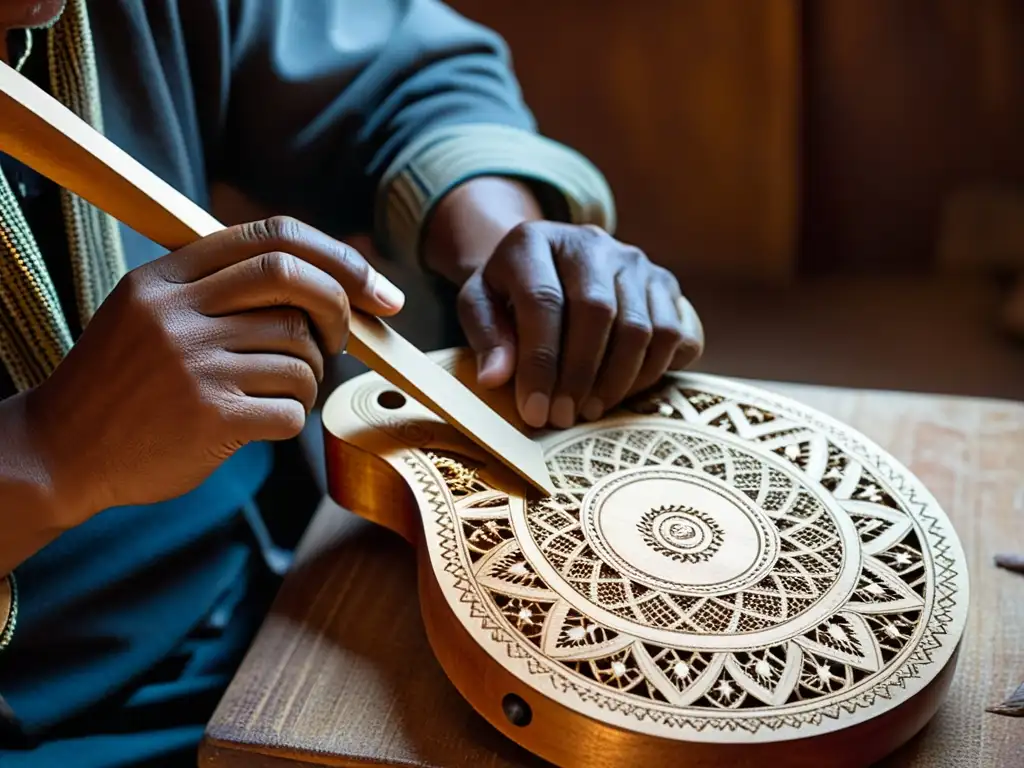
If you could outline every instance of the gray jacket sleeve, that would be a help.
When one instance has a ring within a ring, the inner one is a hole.
[[[514,77],[506,44],[497,34],[463,17],[436,0],[232,0],[229,48],[231,71],[222,160],[226,176],[256,198],[280,210],[297,207],[317,222],[334,222],[347,231],[374,231],[381,246],[399,258],[415,260],[420,226],[434,203],[451,187],[475,175],[492,174],[515,176],[533,182],[552,215],[614,228],[614,204],[604,178],[590,162],[570,149],[540,136]]]

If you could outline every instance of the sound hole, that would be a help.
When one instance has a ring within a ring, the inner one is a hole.
[[[377,399],[378,404],[385,409],[394,410],[402,408],[406,403],[406,397],[398,391],[389,390],[380,393]]]
[[[532,721],[532,711],[529,705],[520,697],[514,694],[507,694],[502,701],[502,708],[505,715],[509,722],[518,727],[525,727]]]

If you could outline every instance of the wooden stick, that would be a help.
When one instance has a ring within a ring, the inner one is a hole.
[[[997,554],[994,559],[996,566],[1003,569],[1013,572],[1024,574],[1024,555],[1018,554]]]
[[[0,149],[171,251],[225,228],[213,216],[152,173],[53,98],[8,66],[0,63]],[[550,479],[541,447],[507,422],[470,390],[378,318],[353,310],[348,352],[467,436],[544,494],[550,494]]]
[[[1024,717],[1024,684],[1021,684],[1011,696],[1001,704],[988,707],[985,711],[994,714],[1011,717]]]

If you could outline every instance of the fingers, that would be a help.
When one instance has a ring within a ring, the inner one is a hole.
[[[457,309],[460,322],[466,333],[468,343],[477,355],[477,373],[479,384],[489,388],[498,387],[508,382],[515,369],[515,352],[516,348],[514,331],[509,314],[502,300],[489,289],[480,273],[476,273],[468,279],[459,293]]]
[[[209,236],[158,260],[157,268],[165,279],[174,282],[195,282],[233,265],[263,254],[275,252],[287,253],[330,275],[345,290],[353,307],[375,314],[389,316],[399,311],[404,303],[404,296],[399,289],[378,272],[354,249],[309,226],[289,217],[273,217],[268,219],[228,228]]]
[[[290,356],[260,353],[226,353],[223,364],[227,376],[240,394],[252,398],[281,398],[293,400],[301,405],[306,414],[315,406],[318,389],[318,383],[314,370],[303,360]]]
[[[307,411],[302,403],[295,399],[272,397],[241,397],[235,410],[235,418],[232,425],[238,441],[243,444],[252,442],[289,440],[299,435],[305,426]]]
[[[273,354],[222,352],[217,361],[218,377],[226,390],[233,393],[226,408],[228,434],[240,444],[269,440],[286,440],[297,436],[303,429],[306,417],[316,403],[318,383],[314,369],[297,357]]]
[[[600,418],[606,411],[619,403],[626,395],[635,381],[643,365],[653,332],[649,313],[645,279],[641,268],[634,266],[622,270],[616,275],[615,284],[618,310],[610,336],[607,352],[595,385],[581,411],[581,415],[588,420]]]
[[[317,381],[322,383],[324,375],[324,359],[311,330],[308,317],[303,311],[292,309],[264,309],[218,318],[214,323],[216,341],[225,351],[236,353],[268,353],[291,356],[305,362],[313,371]]]
[[[284,252],[270,252],[230,265],[194,283],[192,289],[196,298],[196,309],[207,316],[220,317],[262,308],[289,306],[306,312],[329,352],[341,352],[347,338],[349,322],[349,300],[341,285],[328,274],[305,261]]]
[[[701,355],[704,339],[699,319],[671,273],[651,263],[641,251],[616,241],[605,232],[592,228],[542,222],[519,226],[504,239],[481,272],[469,278],[459,295],[459,318],[477,357],[479,381],[493,387],[506,382],[514,371],[517,402],[524,421],[532,427],[570,428],[579,416],[593,421],[634,393],[654,386],[668,369],[686,367]]]
[[[558,262],[566,298],[565,319],[561,363],[555,395],[551,404],[550,422],[556,427],[565,429],[572,426],[595,382],[607,346],[618,309],[613,273],[607,266],[611,261],[600,258],[605,254],[595,253],[592,258],[564,257]]]
[[[652,334],[643,363],[626,396],[643,391],[656,384],[668,369],[683,339],[682,328],[676,302],[678,288],[673,292],[671,285],[663,280],[654,280],[647,284],[647,301],[652,330]]]
[[[500,246],[503,258],[489,262],[496,268],[484,271],[484,278],[489,288],[498,296],[507,295],[511,301],[517,341],[515,389],[521,416],[529,426],[541,428],[548,423],[552,393],[557,379],[561,349],[563,294],[561,282],[555,266],[548,240],[534,229],[518,229]]]
[[[681,370],[691,365],[699,360],[703,353],[705,342],[704,330],[698,314],[693,306],[685,296],[680,295],[677,299],[676,303],[679,316],[682,335],[682,340],[674,355],[669,367],[673,370]]]

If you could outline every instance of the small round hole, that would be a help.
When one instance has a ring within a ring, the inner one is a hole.
[[[389,390],[380,393],[377,399],[378,404],[385,409],[393,410],[402,408],[406,403],[406,397],[398,391]]]
[[[518,727],[524,727],[530,724],[532,717],[532,711],[530,707],[522,698],[517,695],[509,693],[502,699],[502,708],[505,715],[510,723]]]

